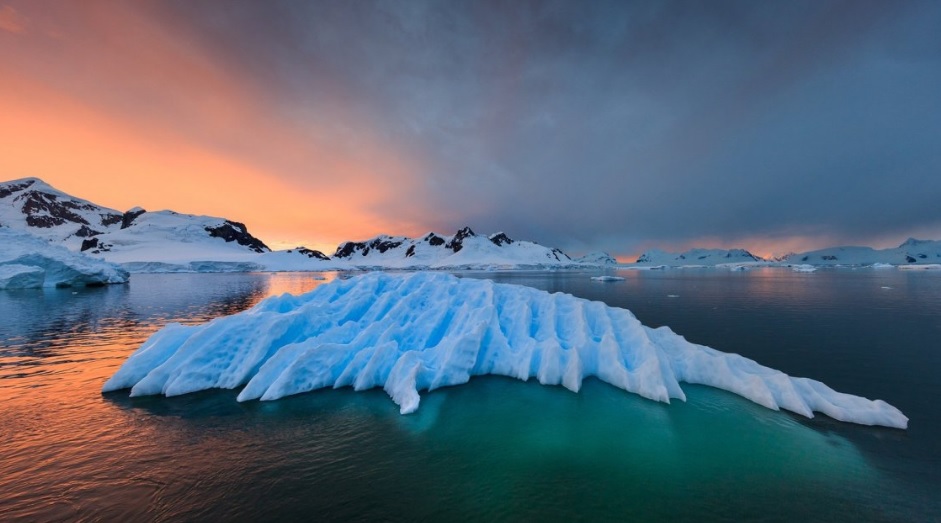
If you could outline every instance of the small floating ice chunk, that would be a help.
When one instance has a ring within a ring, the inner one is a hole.
[[[670,298],[678,298],[681,296],[674,294],[668,294],[667,297]]]
[[[902,265],[898,266],[898,269],[903,270],[941,270],[941,264],[914,264],[912,265]]]
[[[145,342],[102,387],[104,392],[130,388],[132,396],[162,394],[169,396],[213,388],[242,388],[237,400],[269,400],[326,387],[352,386],[357,391],[381,386],[405,415],[419,408],[421,391],[466,383],[473,375],[497,375],[563,386],[577,393],[584,378],[595,377],[614,386],[656,401],[686,400],[680,382],[706,385],[730,391],[771,409],[785,409],[811,418],[816,410],[842,421],[907,428],[908,418],[887,403],[836,392],[819,382],[805,378],[794,378],[746,358],[691,343],[664,326],[655,330],[642,325],[630,311],[560,293],[552,294],[527,287],[441,274],[419,272],[405,275],[374,273],[332,281],[300,296],[286,295],[268,298],[251,309],[198,326],[168,325]]]
[[[590,279],[594,281],[605,282],[613,282],[622,281],[626,278],[623,277],[606,275],[600,276],[594,276]]]
[[[874,269],[891,269],[895,267],[894,265],[887,263],[874,263],[871,267]]]
[[[807,273],[814,272],[818,269],[815,266],[807,264],[800,264],[792,266],[792,270],[795,272],[802,272]]]

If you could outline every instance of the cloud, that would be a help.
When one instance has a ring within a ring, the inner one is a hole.
[[[16,34],[20,34],[26,32],[26,20],[12,7],[8,5],[0,6],[0,30]]]
[[[15,64],[19,70],[139,129],[157,129],[194,147],[254,168],[279,183],[345,205],[350,216],[370,216],[348,235],[454,230],[463,224],[577,250],[602,249],[630,254],[646,246],[778,240],[792,248],[794,240],[866,243],[920,231],[941,236],[941,164],[937,136],[941,136],[941,53],[935,31],[941,24],[941,4],[930,2],[807,1],[767,2],[430,2],[169,1],[56,6],[57,15],[28,12],[60,24],[59,31],[72,41],[70,55],[40,44]],[[320,226],[343,234],[344,211],[335,211]]]

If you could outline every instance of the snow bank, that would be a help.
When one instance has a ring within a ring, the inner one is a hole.
[[[269,400],[326,387],[353,386],[357,391],[382,386],[405,415],[419,407],[419,391],[460,384],[477,375],[501,375],[579,390],[585,377],[595,377],[617,387],[657,401],[686,400],[680,381],[725,389],[772,409],[785,409],[811,418],[816,410],[841,421],[906,428],[908,419],[891,405],[833,391],[822,383],[804,378],[793,378],[743,357],[692,344],[665,327],[654,329],[643,326],[629,311],[559,293],[552,294],[526,287],[432,273],[400,275],[372,273],[345,280],[336,280],[301,296],[285,295],[267,299],[248,311],[198,326],[170,325],[155,334],[104,384],[103,391],[131,388],[131,396],[162,394],[171,396],[213,388],[243,388],[238,400]]]
[[[28,233],[20,232],[4,227],[0,227],[0,245],[4,246],[0,254],[0,288],[36,288],[46,286],[67,286],[98,285],[112,283],[124,283],[128,281],[128,273],[115,265],[73,252],[60,245],[54,245],[45,240]]]

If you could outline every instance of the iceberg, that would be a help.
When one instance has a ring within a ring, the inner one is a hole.
[[[654,329],[642,325],[630,311],[560,293],[552,294],[528,287],[419,271],[409,274],[370,273],[324,284],[301,296],[285,295],[268,298],[251,309],[198,326],[170,324],[148,339],[103,386],[104,393],[129,388],[131,396],[156,395],[174,396],[212,388],[241,389],[237,400],[271,400],[326,387],[383,388],[405,415],[419,408],[419,391],[467,383],[473,375],[497,375],[561,386],[577,392],[587,376],[650,399],[663,402],[686,397],[680,383],[701,384],[727,390],[773,410],[783,409],[811,418],[817,411],[841,421],[906,429],[908,418],[888,403],[837,392],[817,380],[792,377],[742,356],[691,343],[664,326]]]
[[[23,288],[34,288],[58,286],[79,286],[100,285],[112,283],[126,283],[129,277],[127,272],[116,265],[73,252],[60,245],[56,245],[31,234],[17,231],[4,227],[0,227],[0,243],[4,246],[0,254],[0,289]]]

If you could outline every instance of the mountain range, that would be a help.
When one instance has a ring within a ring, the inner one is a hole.
[[[0,225],[16,230],[24,231],[94,257],[121,264],[133,271],[218,270],[304,270],[390,268],[537,268],[609,264],[613,259],[605,253],[595,254],[592,260],[573,260],[561,250],[542,246],[534,242],[511,239],[506,233],[479,235],[466,226],[452,235],[441,235],[431,232],[416,238],[383,235],[367,240],[341,243],[332,256],[304,247],[274,252],[262,241],[251,234],[243,223],[223,218],[185,214],[167,210],[150,212],[138,207],[122,212],[67,194],[35,177],[0,183]]]
[[[467,226],[448,236],[432,232],[416,237],[380,235],[367,240],[342,242],[331,255],[301,246],[293,249],[273,251],[261,240],[251,234],[245,224],[225,218],[178,213],[171,210],[150,211],[137,207],[122,212],[64,193],[36,177],[0,183],[0,227],[26,232],[45,240],[105,261],[116,263],[133,272],[200,271],[278,271],[301,270],[485,268],[566,268],[615,266],[618,262],[607,253],[597,252],[573,259],[561,250],[529,241],[512,239],[504,232],[480,236]],[[901,266],[941,264],[941,241],[910,239],[895,248],[878,250],[867,247],[834,247],[790,255],[778,260],[766,260],[744,249],[693,249],[679,253],[650,249],[629,266],[638,267],[784,265],[803,265],[826,266],[888,264]]]

